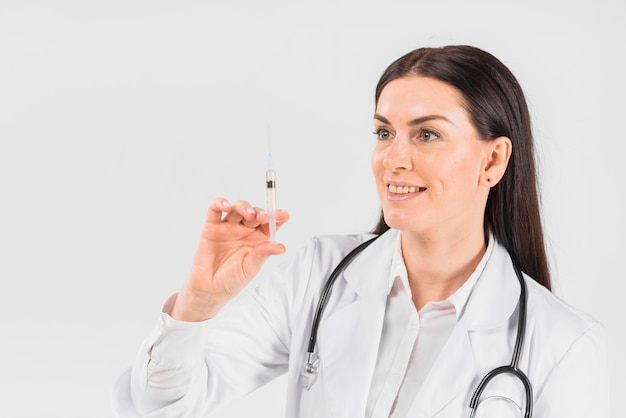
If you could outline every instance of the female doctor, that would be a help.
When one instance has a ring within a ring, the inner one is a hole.
[[[247,289],[232,300],[255,276],[268,256],[285,252],[283,244],[269,242],[268,213],[243,201],[231,203],[221,197],[211,203],[188,281],[165,304],[156,327],[139,352],[132,369],[120,378],[114,392],[114,407],[120,417],[205,417],[222,403],[248,393],[284,373],[288,373],[287,417],[505,417],[530,416],[546,418],[609,417],[607,360],[603,327],[592,318],[552,295],[540,215],[529,114],[523,93],[513,74],[491,54],[467,45],[417,49],[396,60],[385,71],[376,87],[374,125],[376,141],[371,164],[382,207],[381,219],[373,234],[316,237],[259,287]],[[334,269],[355,247],[377,236],[363,249],[325,286]],[[287,212],[278,212],[279,226],[288,220]]]

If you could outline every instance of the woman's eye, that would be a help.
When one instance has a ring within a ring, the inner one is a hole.
[[[420,134],[420,139],[423,141],[427,142],[432,141],[438,138],[439,137],[435,132],[427,130],[423,130]]]
[[[386,140],[392,137],[392,135],[390,131],[386,129],[382,128],[380,129],[379,129],[374,132],[378,139],[382,140]]]

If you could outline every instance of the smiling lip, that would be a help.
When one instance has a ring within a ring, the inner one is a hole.
[[[428,188],[402,183],[391,182],[387,184],[387,199],[393,201],[402,201],[414,198],[418,196]]]

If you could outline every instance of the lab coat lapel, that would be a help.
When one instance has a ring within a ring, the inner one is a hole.
[[[463,314],[434,364],[419,393],[411,409],[410,416],[423,417],[450,416],[447,411],[458,411],[460,407],[465,412],[469,412],[469,400],[483,375],[492,368],[507,364],[511,360],[507,351],[504,358],[485,358],[485,354],[481,349],[475,350],[474,347],[485,347],[493,338],[494,329],[498,333],[497,340],[503,342],[511,338],[507,325],[517,305],[519,292],[519,285],[508,254],[497,242],[482,274],[472,290]]]
[[[471,386],[475,371],[472,352],[467,330],[463,323],[459,323],[455,328],[427,377],[412,407],[412,412],[408,415],[422,418],[433,417],[455,399],[461,397],[466,398],[467,388]]]
[[[385,234],[361,253],[346,269],[344,273],[335,284],[326,315],[320,326],[318,345],[320,361],[320,382],[324,388],[325,398],[330,400],[329,411],[331,415],[345,417],[364,416],[371,380],[377,357],[387,298],[391,259],[396,241],[393,232]]]

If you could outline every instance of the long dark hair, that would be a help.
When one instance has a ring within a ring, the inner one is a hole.
[[[400,57],[385,70],[376,87],[375,98],[376,105],[384,87],[392,80],[410,75],[432,77],[455,87],[462,95],[465,109],[482,139],[488,141],[505,135],[512,141],[512,152],[505,174],[498,184],[490,189],[485,211],[484,226],[506,248],[517,266],[546,288],[551,289],[551,282],[541,222],[533,141],[529,111],[522,89],[515,77],[505,65],[494,56],[476,47],[459,45],[436,48],[420,48]],[[373,232],[381,233],[389,229],[382,212],[379,221]]]

